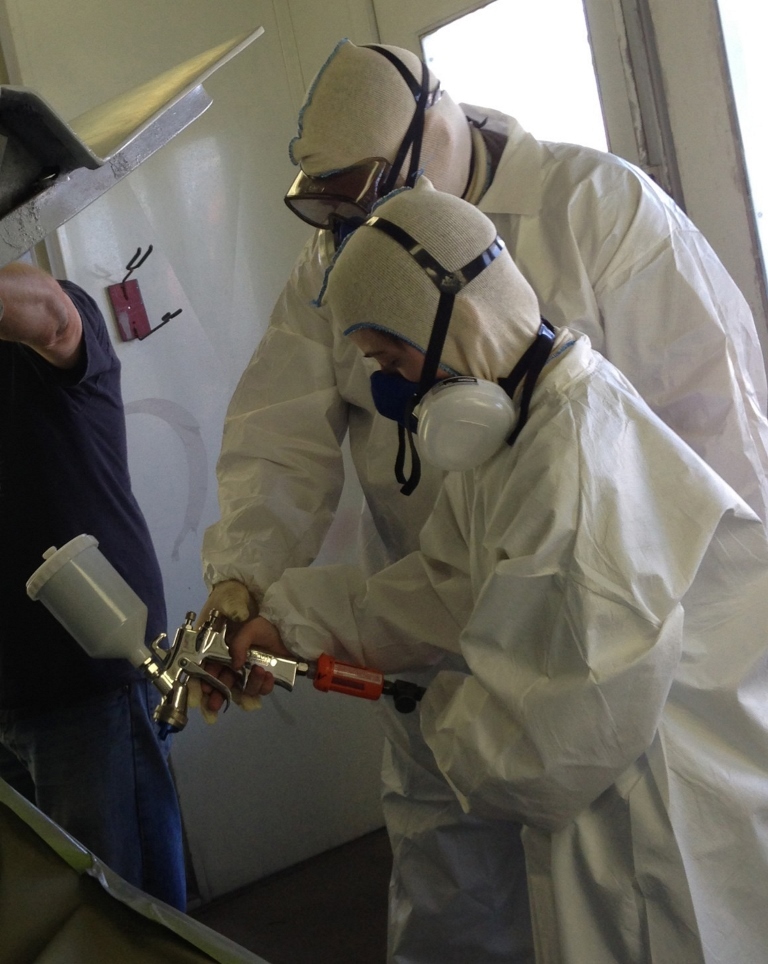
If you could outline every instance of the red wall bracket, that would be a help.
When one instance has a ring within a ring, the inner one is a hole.
[[[151,330],[149,321],[137,280],[129,280],[109,286],[107,292],[113,307],[121,340],[128,341],[137,338],[142,339],[149,335]]]

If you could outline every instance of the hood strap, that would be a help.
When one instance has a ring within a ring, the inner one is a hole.
[[[555,338],[555,329],[549,322],[542,318],[536,338],[516,364],[509,376],[497,381],[511,399],[522,380],[523,386],[520,403],[520,415],[513,431],[506,441],[509,446],[513,445],[527,421],[531,399],[538,378],[551,353]]]

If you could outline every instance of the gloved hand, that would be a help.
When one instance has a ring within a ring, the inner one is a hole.
[[[188,708],[193,709],[198,707],[205,722],[209,724],[216,723],[218,716],[218,710],[211,710],[208,705],[208,694],[203,694],[200,680],[192,676],[188,682]],[[230,690],[233,701],[246,711],[261,709],[261,700],[259,696],[253,696],[244,692],[240,688],[235,687]]]
[[[235,670],[245,664],[249,650],[254,649],[288,659],[295,659],[293,655],[284,645],[277,626],[260,615],[245,622],[232,627],[234,631],[228,643],[232,666]],[[263,667],[255,665],[251,670],[244,692],[245,697],[257,698],[261,695],[267,695],[273,691],[275,683],[273,675]],[[208,703],[209,709],[218,709],[223,703],[223,696],[214,690],[210,695]],[[221,681],[231,685],[234,670],[223,665],[218,675]]]
[[[245,585],[237,580],[226,580],[213,587],[200,612],[196,625],[197,629],[204,623],[213,610],[218,610],[225,618],[235,623],[242,623],[258,615],[258,603]],[[218,716],[218,710],[211,710],[208,705],[209,692],[204,694],[200,680],[191,677],[188,686],[188,706],[192,708],[199,707],[204,720],[208,723],[215,723]],[[247,711],[260,708],[261,702],[260,697],[247,694],[235,686],[231,690],[233,701]],[[218,670],[220,663],[215,666],[210,665],[205,668],[210,672],[212,668]]]
[[[203,624],[213,609],[217,610],[228,619],[234,622],[243,622],[258,615],[259,608],[257,602],[247,587],[242,583],[236,580],[226,580],[214,585],[200,612],[197,623],[198,628]]]

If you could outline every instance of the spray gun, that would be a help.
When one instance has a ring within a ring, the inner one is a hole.
[[[146,647],[144,643],[147,617],[146,606],[98,549],[98,541],[91,535],[80,535],[59,549],[51,548],[44,553],[44,561],[27,582],[27,592],[31,599],[39,599],[92,658],[126,658],[154,684],[163,697],[154,714],[162,736],[183,729],[187,722],[188,684],[193,677],[205,682],[223,695],[228,707],[232,692],[220,680],[205,670],[203,663],[209,660],[230,664],[230,656],[226,641],[226,619],[214,610],[200,627],[195,626],[196,613],[188,612],[169,649],[164,646],[165,632]],[[249,649],[243,674],[243,686],[253,666],[259,666],[273,674],[275,684],[292,691],[298,675],[311,678],[316,689],[324,692],[333,691],[371,700],[390,695],[400,712],[412,712],[425,689],[405,680],[386,680],[381,672],[340,662],[323,653],[316,662],[284,658],[256,649]]]
[[[230,664],[230,656],[226,641],[226,619],[215,609],[198,629],[195,625],[196,613],[187,612],[185,621],[179,628],[169,651],[162,649],[160,643],[162,637],[151,644],[152,655],[140,667],[162,693],[164,697],[155,714],[162,735],[182,729],[187,721],[188,680],[192,677],[205,681],[224,696],[227,706],[231,697],[229,689],[202,667],[203,661],[215,661]],[[252,668],[258,666],[272,674],[275,684],[292,692],[298,676],[310,677],[315,688],[324,692],[332,691],[376,701],[383,695],[391,696],[400,712],[411,712],[423,694],[424,689],[404,680],[389,681],[378,671],[343,663],[323,653],[316,662],[281,657],[251,647],[247,652],[245,667],[241,674],[243,687]]]

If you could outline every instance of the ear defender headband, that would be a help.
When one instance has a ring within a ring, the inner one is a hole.
[[[399,444],[394,473],[404,495],[410,495],[419,483],[421,475],[420,458],[413,440],[413,409],[424,399],[418,433],[428,451],[424,456],[439,468],[461,470],[473,467],[492,455],[504,439],[512,446],[525,424],[536,380],[548,358],[554,341],[554,328],[543,319],[534,342],[523,355],[511,373],[496,384],[465,376],[437,381],[437,375],[456,296],[501,254],[506,245],[498,235],[487,248],[463,267],[453,272],[447,270],[418,242],[403,229],[382,217],[372,216],[363,224],[382,231],[404,248],[428,276],[440,293],[439,301],[426,352],[419,384],[409,403],[404,424],[398,424]],[[467,435],[468,446],[459,446],[463,451],[451,453],[444,440],[456,435],[460,427],[457,415],[469,400],[465,393],[457,405],[458,393],[447,389],[459,385],[472,390],[472,403],[481,414],[479,424],[472,424]],[[519,416],[515,426],[511,399],[522,380],[523,386]],[[410,454],[411,472],[405,476],[406,441]],[[481,440],[476,429],[485,427],[489,429]],[[434,399],[433,412],[423,410]]]

